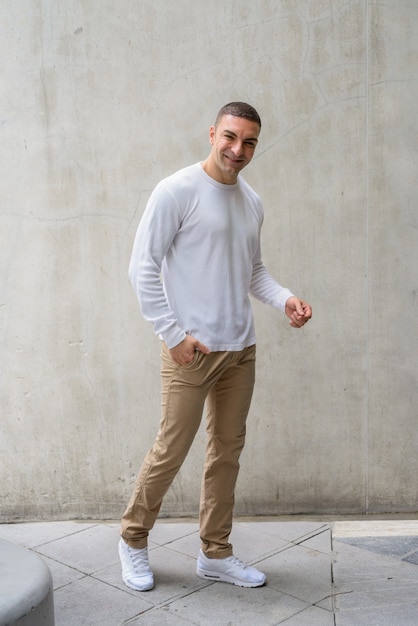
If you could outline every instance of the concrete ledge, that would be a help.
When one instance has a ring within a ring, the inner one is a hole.
[[[52,577],[44,561],[36,554],[22,547],[0,538],[0,626],[55,626],[54,613]]]

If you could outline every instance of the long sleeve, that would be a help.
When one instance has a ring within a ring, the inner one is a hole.
[[[260,259],[254,266],[250,289],[250,294],[257,299],[266,304],[268,304],[284,312],[286,302],[289,297],[293,296],[293,293],[287,288],[283,287],[276,281],[275,281],[266,268]]]
[[[140,304],[141,311],[145,319],[153,324],[154,330],[166,343],[170,349],[183,340],[186,333],[181,329],[173,312],[169,305],[161,278],[161,271],[163,260],[180,226],[180,218],[175,201],[163,187],[157,186],[150,198],[138,228],[129,267],[129,277]]]
[[[260,240],[261,230],[264,214],[260,203],[260,211],[261,217],[258,238],[258,245],[253,260],[253,268],[250,286],[250,294],[263,303],[268,304],[284,312],[286,302],[288,298],[294,295],[290,290],[280,285],[269,273],[262,260],[261,245]]]

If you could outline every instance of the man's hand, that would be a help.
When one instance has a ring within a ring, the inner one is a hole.
[[[180,365],[186,365],[192,362],[194,358],[196,350],[206,354],[210,354],[210,349],[195,338],[191,335],[187,335],[182,342],[169,350],[171,357],[173,361]]]
[[[300,299],[295,296],[291,296],[286,302],[285,309],[286,314],[290,320],[290,325],[295,328],[300,328],[306,324],[312,316],[312,309],[308,303]]]

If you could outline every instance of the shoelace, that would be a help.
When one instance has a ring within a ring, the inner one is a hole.
[[[142,552],[134,551],[128,547],[128,551],[130,558],[131,562],[135,569],[138,568],[144,570],[149,570],[149,563],[146,551]]]
[[[235,556],[231,556],[226,559],[228,562],[241,568],[242,569],[246,569],[247,567],[248,566]]]

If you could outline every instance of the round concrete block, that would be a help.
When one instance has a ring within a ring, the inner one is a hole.
[[[54,626],[54,612],[52,579],[49,569],[41,558],[31,551],[0,538],[0,626]]]

